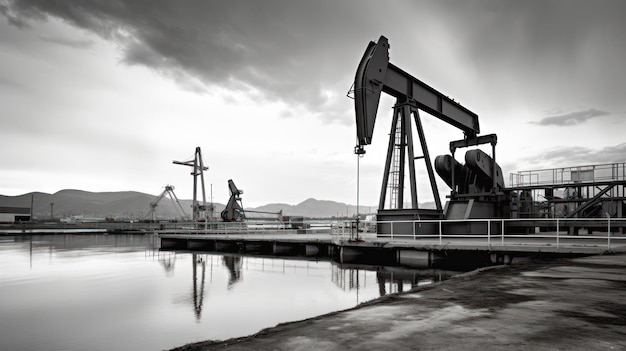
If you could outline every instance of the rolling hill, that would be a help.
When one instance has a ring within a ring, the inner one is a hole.
[[[150,204],[157,196],[133,191],[109,192],[93,192],[71,189],[65,189],[52,194],[36,192],[15,196],[0,195],[0,207],[30,207],[32,198],[33,208],[33,216],[35,220],[42,220],[51,218],[51,202],[55,218],[75,216],[81,216],[91,218],[140,219],[144,217],[149,218]],[[254,208],[245,207],[246,210],[252,210],[270,212],[277,212],[282,210],[284,216],[301,216],[315,218],[323,218],[353,216],[356,212],[356,206],[350,205],[344,203],[310,198],[296,205],[280,203],[274,203]],[[166,197],[161,200],[156,208],[157,219],[177,219],[181,217],[180,211],[173,201]],[[179,200],[188,217],[191,213],[192,200]],[[215,202],[215,214],[217,217],[226,205]],[[372,207],[361,206],[359,213],[368,213]]]

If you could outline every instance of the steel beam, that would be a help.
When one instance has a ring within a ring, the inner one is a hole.
[[[480,131],[478,116],[452,99],[394,65],[389,62],[389,46],[387,38],[381,36],[378,43],[370,42],[360,62],[355,76],[354,87],[355,109],[358,145],[358,149],[362,152],[362,146],[371,143],[381,92],[384,92],[395,97],[401,101],[414,100],[418,108],[462,130],[465,134],[465,138],[472,139],[476,137]]]
[[[383,87],[382,91],[388,94],[398,98],[406,97],[414,100],[418,108],[462,130],[465,134],[467,138],[474,138],[480,131],[478,116],[452,99],[392,64],[388,63]]]

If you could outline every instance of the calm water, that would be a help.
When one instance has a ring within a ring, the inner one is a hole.
[[[336,263],[158,251],[158,238],[154,236],[112,235],[43,235],[29,237],[0,237],[0,350],[161,350],[209,339],[223,339],[251,334],[279,323],[307,318],[350,307],[390,292],[409,289],[416,284],[423,284],[444,278],[453,273],[433,270],[411,270],[389,267],[340,266]]]

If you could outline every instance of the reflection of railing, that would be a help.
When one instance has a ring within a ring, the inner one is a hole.
[[[283,259],[267,258],[245,257],[244,268],[248,271],[253,271],[265,273],[276,273],[280,274],[295,273],[306,276],[323,277],[327,276],[327,263],[321,263],[317,261],[300,261]]]
[[[350,268],[343,268],[336,265],[331,265],[331,279],[334,284],[338,287],[345,291],[349,291],[357,289],[364,288],[367,286],[367,271],[363,270],[356,269]]]
[[[392,221],[379,221],[378,225],[386,226],[386,234],[378,234],[378,237],[387,237],[395,239],[426,240],[431,239],[433,243],[441,245],[448,244],[452,241],[456,244],[466,244],[475,247],[530,247],[554,247],[558,249],[563,246],[605,249],[610,252],[617,243],[626,243],[626,236],[622,233],[626,227],[626,219],[620,218],[536,218],[532,219],[482,219],[448,220]],[[422,226],[434,229],[429,233],[424,233]],[[466,226],[472,226],[472,231],[465,230]],[[407,228],[412,228],[412,232],[407,233]]]
[[[550,169],[521,171],[510,174],[510,186],[513,187],[542,185],[564,185],[588,182],[596,182],[619,181],[626,180],[626,163],[613,163],[609,164],[589,165],[583,166],[556,168]]]

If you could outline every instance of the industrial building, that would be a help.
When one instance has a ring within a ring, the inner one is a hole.
[[[31,220],[31,209],[27,207],[0,207],[0,223],[26,222]]]

